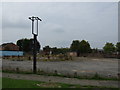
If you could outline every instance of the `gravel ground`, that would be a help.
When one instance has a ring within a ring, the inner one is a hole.
[[[109,77],[117,77],[118,71],[118,63],[119,59],[110,59],[112,58],[108,59],[102,58],[103,59],[91,58],[76,58],[75,60],[71,61],[46,61],[48,62],[44,61],[38,61],[37,64],[37,68],[38,70],[42,70],[46,72],[54,73],[55,71],[55,70],[59,73],[69,75],[67,74],[72,75],[74,75],[75,72],[77,72],[77,75],[82,75],[80,76],[84,75],[88,76],[91,75],[95,75],[95,73],[97,73],[102,76]],[[16,61],[6,60],[2,60],[2,68],[5,69],[14,69],[19,68],[19,69],[24,71],[27,70],[32,71],[32,66],[33,62],[31,61]]]
[[[60,83],[73,84],[85,86],[91,85],[89,86],[96,86],[107,87],[118,88],[118,81],[107,81],[103,80],[105,81],[101,80],[103,81],[97,80],[82,80],[74,78],[68,78],[53,76],[45,76],[41,75],[27,74],[18,74],[6,73],[2,73],[2,77],[7,77],[15,79],[19,79],[30,80],[40,81],[49,82],[55,82]]]

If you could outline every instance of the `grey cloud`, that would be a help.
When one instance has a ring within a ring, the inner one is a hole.
[[[38,38],[43,46],[48,44],[52,46],[66,46],[70,45],[70,41],[77,39],[82,40],[80,39],[85,39],[89,41],[91,43],[92,47],[96,47],[101,48],[107,40],[108,41],[115,43],[117,42],[117,36],[118,38],[117,29],[117,10],[117,3],[108,3],[104,2],[102,3],[98,3],[90,2],[92,3],[87,2],[83,3],[64,3],[66,2],[61,3],[57,3],[53,2],[49,3],[27,3],[23,2],[25,3],[4,3],[3,8],[3,29],[5,36],[10,36],[5,38],[7,39],[2,41],[11,40],[15,41],[16,37],[17,36],[12,36],[12,38],[10,38],[12,34],[11,31],[17,29],[17,32],[13,32],[19,36],[18,33],[24,34],[20,36],[23,37],[29,37],[31,34],[30,30],[31,26],[31,21],[28,20],[28,16],[33,16],[31,15],[39,16],[43,21],[39,23],[39,34]],[[8,29],[10,34],[8,34],[7,35]],[[21,33],[21,29],[23,30]]]
[[[63,30],[60,28],[53,30],[53,32],[58,33],[64,33],[65,35],[65,30]]]
[[[28,23],[27,19],[23,18],[25,19],[17,19],[16,21],[14,17],[10,19],[7,19],[7,18],[3,16],[2,21],[2,27],[3,29],[8,28],[10,29],[11,27],[11,29],[16,28],[24,28],[25,29],[30,27],[30,22],[29,24],[30,20]]]

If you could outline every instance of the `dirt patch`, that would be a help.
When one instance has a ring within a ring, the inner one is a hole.
[[[55,88],[61,88],[61,86],[55,83],[39,83],[41,84],[36,84],[37,86],[42,87],[49,88],[47,87],[53,88],[57,87]]]

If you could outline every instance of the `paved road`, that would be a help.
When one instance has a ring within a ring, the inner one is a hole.
[[[76,60],[72,61],[50,61],[52,62],[48,61],[47,62],[43,61],[38,61],[37,64],[37,68],[38,70],[42,70],[46,72],[53,72],[51,73],[55,72],[56,69],[58,73],[67,74],[74,75],[74,74],[76,71],[78,75],[95,75],[93,74],[98,73],[100,75],[108,77],[108,76],[111,77],[117,77],[118,71],[118,63],[119,59],[104,59],[82,58],[77,58]],[[2,63],[3,69],[16,69],[17,67],[21,70],[27,70],[32,71],[32,61],[14,61],[6,60],[2,60]]]
[[[97,80],[82,80],[74,78],[66,78],[54,76],[45,76],[41,75],[27,74],[18,74],[6,73],[1,74],[4,76],[2,77],[7,77],[15,79],[31,80],[39,81],[50,82],[64,83],[69,84],[74,84],[84,86],[89,86],[87,85],[94,86],[98,86],[107,87],[118,88],[118,81],[107,81],[103,80],[105,81],[101,80],[103,81]]]

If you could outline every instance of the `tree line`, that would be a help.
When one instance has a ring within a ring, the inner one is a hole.
[[[96,50],[97,53],[98,49],[93,49],[92,50],[88,41],[82,40],[81,42],[78,40],[74,40],[71,45],[70,48],[71,50],[77,52],[77,56],[79,56],[81,54],[90,53],[94,51],[95,50]],[[115,45],[112,43],[107,42],[104,46],[103,49],[103,53],[108,54],[114,54],[112,53],[120,54],[120,42],[116,42],[118,43]]]
[[[34,51],[33,50],[33,44],[34,40],[33,39],[29,39],[25,38],[26,39],[19,39],[16,44],[19,46],[19,50],[27,53],[30,52]],[[37,43],[36,47],[37,45],[36,50],[38,53],[40,49],[40,44],[38,40],[37,42]]]
[[[49,45],[44,47],[43,46],[43,51],[47,54],[51,54],[49,53],[54,54],[60,54],[60,53],[64,54],[68,52],[76,52],[78,57],[79,55],[80,57],[80,54],[90,53],[94,50],[96,49],[92,49],[88,41],[84,40],[81,41],[77,40],[73,40],[69,48],[59,48],[55,47],[51,48]],[[21,39],[17,41],[17,45],[19,46],[20,50],[27,53],[28,52],[32,52],[33,48],[33,39],[28,39],[24,38],[26,39]],[[115,45],[112,43],[107,42],[104,46],[103,49],[104,53],[109,54],[111,54],[115,52],[120,53],[120,42],[116,42],[118,43]],[[39,53],[40,50],[40,44],[38,40],[37,43],[37,48],[36,48]]]

